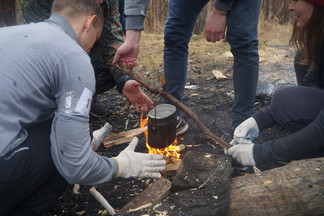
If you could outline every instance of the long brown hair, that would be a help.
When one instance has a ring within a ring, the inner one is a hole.
[[[324,42],[324,7],[320,6],[314,4],[314,9],[312,14],[310,18],[304,27],[298,28],[296,27],[296,20],[294,24],[292,36],[290,40],[290,45],[296,48],[300,55],[300,59],[298,63],[305,65],[312,65],[310,70],[316,69],[319,64],[321,49],[323,49]]]

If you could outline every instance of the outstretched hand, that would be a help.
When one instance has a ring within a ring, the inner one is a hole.
[[[119,167],[118,176],[126,178],[133,177],[156,178],[161,178],[161,173],[165,169],[166,163],[162,155],[151,154],[135,152],[134,151],[138,143],[138,138],[134,137],[129,146],[118,155],[115,159],[118,163]]]
[[[124,66],[124,67],[131,68],[135,67],[137,64],[137,60],[136,62],[139,52],[141,31],[129,30],[127,30],[125,40],[123,44],[117,49],[114,59],[113,64],[117,64],[117,67],[119,67],[118,64],[120,64]]]
[[[141,108],[141,110],[148,111],[148,106],[151,110],[152,109],[154,108],[154,104],[152,100],[141,90],[141,86],[137,81],[133,80],[128,80],[125,84],[122,91],[123,95],[130,101],[137,112],[139,112],[139,105]]]

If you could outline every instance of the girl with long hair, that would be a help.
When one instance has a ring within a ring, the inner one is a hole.
[[[290,44],[296,48],[297,53],[295,59],[295,68],[298,86],[288,87],[282,88],[275,92],[272,98],[271,105],[263,110],[258,112],[238,126],[234,132],[234,138],[231,144],[236,144],[228,150],[228,154],[244,165],[253,165],[277,161],[287,161],[312,157],[319,157],[324,156],[324,0],[295,0],[290,2],[288,9],[294,13],[295,20]],[[277,139],[267,141],[261,144],[253,143],[253,139],[259,135],[259,132],[274,125],[278,124],[292,133],[287,136]]]

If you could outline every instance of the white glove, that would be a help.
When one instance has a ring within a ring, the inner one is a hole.
[[[231,147],[232,146],[239,144],[238,143],[235,139],[234,139],[229,143]],[[223,150],[224,154],[228,154],[228,150],[230,149],[223,148]]]
[[[94,152],[95,151],[99,148],[99,147],[105,137],[110,134],[111,130],[112,130],[112,126],[108,123],[107,122],[104,126],[99,129],[94,131],[93,134],[93,138],[90,144]]]
[[[253,153],[253,148],[254,144],[253,143],[251,144],[239,144],[235,145],[228,150],[228,154],[230,155],[244,166],[252,166],[256,165],[254,160]]]
[[[236,143],[245,144],[251,144],[254,138],[257,138],[259,134],[259,129],[257,124],[254,118],[252,117],[250,117],[239,125],[239,126],[235,128],[234,133],[234,139],[238,142]]]
[[[134,152],[134,150],[138,142],[138,138],[134,137],[133,139],[126,149],[125,149],[115,158],[119,166],[119,170],[117,176],[124,177],[124,178],[135,177],[158,178],[162,177],[161,176],[160,172],[164,170],[166,165],[166,161],[164,160],[162,155],[151,154]]]

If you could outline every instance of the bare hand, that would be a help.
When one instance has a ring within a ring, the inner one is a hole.
[[[225,38],[225,34],[226,24],[227,20],[226,19],[227,11],[223,11],[213,8],[212,12],[207,16],[206,21],[206,25],[205,30],[206,40],[209,42],[215,42]]]
[[[130,101],[137,112],[139,112],[139,104],[141,108],[141,110],[148,111],[148,106],[151,110],[152,109],[154,108],[154,104],[150,98],[141,90],[140,86],[141,86],[137,81],[133,80],[128,80],[125,84],[122,91],[123,95]]]
[[[114,59],[113,64],[117,64],[117,68],[118,66],[117,62],[118,63],[123,65],[124,67],[131,68],[135,67],[137,64],[137,60],[136,62],[139,52],[139,47],[140,47],[139,43],[140,39],[141,31],[129,30],[127,30],[125,41],[117,50]]]

